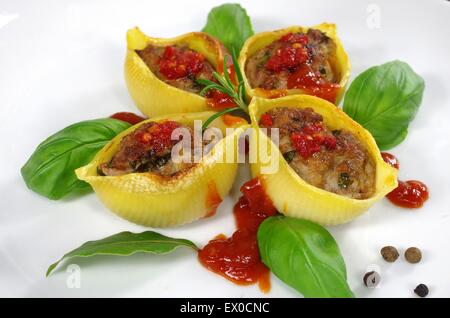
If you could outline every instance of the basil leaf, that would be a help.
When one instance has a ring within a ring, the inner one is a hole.
[[[408,64],[400,61],[392,61],[379,66],[372,67],[357,76],[350,86],[345,96],[344,105],[343,110],[351,117],[371,132],[381,150],[387,150],[397,145],[403,141],[407,134],[409,124],[414,118],[422,101],[422,97],[425,85],[422,77],[415,73]]]
[[[122,232],[97,241],[90,241],[66,254],[59,260],[51,265],[48,269],[46,274],[47,278],[62,260],[74,257],[89,257],[97,255],[104,255],[127,256],[140,252],[155,254],[166,254],[171,252],[181,246],[183,246],[198,250],[197,246],[192,242],[188,240],[168,237],[153,231],[148,231],[140,233]]]
[[[50,199],[60,199],[70,192],[83,189],[88,189],[91,187],[86,183],[77,179],[74,170],[90,162],[96,153],[108,142],[119,133],[131,126],[131,125],[119,120],[109,118],[99,119],[80,122],[67,127],[48,138],[40,144],[20,171],[28,188]]]
[[[275,216],[267,219],[260,225],[257,236],[260,253],[263,262],[281,280],[301,293],[306,297],[353,297],[353,293],[347,283],[345,264],[335,241],[329,232],[319,225],[305,220],[281,216]]]
[[[245,9],[238,4],[224,4],[212,9],[208,15],[206,26],[201,30],[219,39],[229,51],[239,53],[246,39],[254,34],[253,28],[249,17],[247,14]]]

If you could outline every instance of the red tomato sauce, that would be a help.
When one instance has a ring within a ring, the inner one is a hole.
[[[162,151],[166,148],[177,142],[171,138],[172,132],[181,126],[177,122],[166,120],[168,121],[159,122],[154,124],[147,130],[140,132],[136,133],[136,140],[144,145],[150,145],[151,149],[156,153],[158,153]]]
[[[308,59],[308,52],[306,46],[308,43],[308,36],[301,34],[297,34],[289,33],[281,37],[279,41],[282,43],[282,47],[278,49],[274,55],[270,57],[266,63],[265,68],[273,72],[278,73],[284,70],[288,70],[296,68],[299,65],[306,62]]]
[[[423,182],[416,180],[400,181],[399,179],[398,183],[398,187],[389,193],[386,197],[394,204],[401,207],[408,208],[418,208],[422,207],[424,203],[428,200],[429,196],[429,192],[427,186]],[[399,162],[397,158],[393,155],[389,153],[383,152],[381,154],[384,161],[393,167],[399,170]]]
[[[224,93],[214,89],[208,92],[206,98],[207,96],[207,98],[206,102],[209,107],[214,110],[222,110],[227,108],[231,108],[236,106],[236,104],[232,98],[228,95]]]
[[[271,57],[269,59],[266,64],[266,68],[271,71],[277,73],[281,72],[281,71],[294,68],[300,64],[306,62],[308,58],[308,54],[306,49],[302,45],[298,45],[294,44],[293,46],[289,45],[277,50],[275,54]]]
[[[306,34],[292,33],[288,33],[281,37],[280,40],[281,42],[294,43],[298,43],[303,45],[307,45],[309,41],[308,37]]]
[[[254,90],[256,95],[262,96],[269,99],[273,99],[286,96],[288,95],[288,90],[284,89],[275,89],[269,90],[261,88],[255,88]]]
[[[336,148],[337,143],[336,138],[332,135],[327,135],[323,133],[324,129],[322,123],[315,124],[310,124],[304,127],[301,132],[296,132],[292,133],[291,138],[292,143],[294,147],[303,158],[306,159],[313,155],[315,153],[320,151],[322,146],[325,146],[328,150],[332,150]]]
[[[327,82],[321,75],[313,71],[309,65],[304,64],[289,76],[287,85],[289,89],[300,89],[304,91],[308,94],[316,96],[324,99],[334,103],[336,99],[339,92],[340,86],[339,84]]]
[[[197,52],[190,50],[182,50],[174,46],[167,46],[164,51],[163,55],[159,62],[160,71],[167,79],[172,80],[182,78],[188,76],[195,75],[201,71],[204,65],[205,57],[201,54]]]
[[[244,119],[240,117],[231,115],[229,114],[224,114],[223,116],[222,114],[222,119],[225,125],[229,127],[234,125],[247,123],[248,122]]]
[[[387,198],[393,203],[398,206],[406,208],[418,208],[422,207],[425,201],[429,198],[429,194],[427,186],[423,183],[419,181],[415,180],[409,180],[404,182],[399,180],[398,187],[387,195]]]
[[[134,125],[144,120],[145,120],[145,118],[130,112],[119,112],[110,116],[110,118],[112,118],[126,122],[132,124],[130,125]]]
[[[281,47],[277,50],[275,54],[269,58],[265,65],[266,69],[277,74],[283,71],[290,71],[287,84],[288,89],[301,89],[307,94],[316,96],[327,100],[333,103],[335,102],[341,85],[334,83],[330,83],[323,78],[320,73],[314,71],[308,63],[309,56],[307,47],[309,40],[306,34],[289,33],[280,38]]]
[[[271,115],[269,114],[262,114],[260,118],[260,122],[263,126],[268,127],[272,126],[273,124],[273,119]]]
[[[268,217],[277,213],[271,201],[266,195],[260,180],[256,178],[244,184],[241,188],[243,195],[234,206],[234,214],[236,222],[237,230],[229,239],[222,235],[210,241],[204,248],[200,250],[198,256],[200,261],[205,267],[214,272],[239,285],[246,285],[258,283],[260,288],[264,292],[270,291],[270,274],[269,270],[261,261],[256,237],[258,228],[261,222]]]
[[[385,152],[381,152],[381,157],[382,155],[383,160],[391,166],[397,169],[401,168],[400,167],[398,159],[393,155],[389,153]]]

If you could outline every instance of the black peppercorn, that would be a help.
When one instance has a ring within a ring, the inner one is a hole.
[[[363,278],[364,285],[370,288],[375,288],[379,283],[381,279],[381,278],[380,274],[374,271],[370,271],[365,274]]]
[[[415,293],[420,297],[426,297],[428,295],[429,291],[428,287],[424,284],[419,284],[414,290]]]

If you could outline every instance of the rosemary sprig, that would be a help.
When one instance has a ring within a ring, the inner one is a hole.
[[[202,79],[198,79],[197,83],[205,86],[199,94],[205,96],[209,90],[215,89],[230,96],[237,106],[232,108],[228,108],[216,113],[206,120],[202,127],[204,131],[213,120],[225,114],[238,110],[242,110],[247,113],[248,111],[248,106],[246,102],[246,95],[245,86],[241,70],[240,70],[235,53],[233,50],[232,58],[233,64],[238,82],[237,87],[234,86],[228,73],[227,58],[225,55],[224,60],[223,70],[224,75],[222,76],[214,70],[213,75],[217,82],[217,83],[210,80]]]
[[[202,127],[202,131],[204,131],[216,118],[220,117],[225,114],[242,109],[239,107],[235,107],[231,108],[227,108],[221,111],[216,113],[208,118],[203,124]]]
[[[232,54],[232,58],[233,64],[238,82],[238,94],[243,97],[242,98],[245,102],[246,94],[245,85],[242,73],[238,63],[235,51],[233,51]]]

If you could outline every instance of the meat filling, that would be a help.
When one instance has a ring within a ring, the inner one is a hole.
[[[213,76],[214,68],[211,63],[207,61],[203,55],[195,51],[190,49],[186,46],[174,45],[164,47],[151,45],[148,45],[145,49],[136,51],[137,53],[156,77],[168,84],[183,90],[198,94],[202,90],[203,86],[198,84],[195,80],[202,79],[215,80]]]
[[[190,127],[183,126],[173,121],[166,121],[162,122],[150,122],[141,126],[132,133],[124,137],[121,141],[119,149],[109,162],[101,164],[98,168],[99,175],[112,176],[117,176],[131,173],[142,172],[151,172],[162,176],[171,177],[181,172],[192,168],[195,164],[192,159],[190,163],[175,163],[171,157],[172,148],[180,140],[172,140],[172,133],[174,129],[183,127],[187,129],[191,132],[190,136],[194,135]],[[190,145],[194,145],[192,139]],[[194,154],[193,149],[190,154]]]
[[[279,147],[285,159],[298,175],[305,181],[314,186],[337,194],[356,199],[366,199],[373,195],[375,188],[375,179],[376,171],[374,161],[359,140],[351,132],[344,130],[331,130],[324,124],[322,116],[310,108],[302,109],[281,107],[273,109],[261,116],[260,127],[269,128],[278,128],[280,140]]]
[[[333,40],[324,33],[318,30],[310,29],[305,33],[289,33],[256,52],[247,61],[245,68],[245,72],[250,84],[254,88],[260,88],[265,90],[296,89],[300,89],[304,91],[308,94],[315,95],[333,101],[339,87],[338,83],[341,77],[338,71],[335,67],[336,63],[336,46]]]

